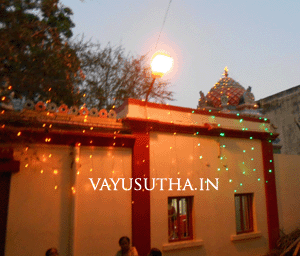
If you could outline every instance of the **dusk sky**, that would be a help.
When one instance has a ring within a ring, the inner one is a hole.
[[[206,94],[222,76],[224,67],[228,66],[229,76],[246,88],[251,85],[256,100],[263,98],[298,85],[300,84],[300,0],[255,0],[251,1],[225,0],[172,0],[163,30],[156,48],[155,47],[170,0],[112,0],[108,1],[100,0],[61,0],[62,4],[71,8],[74,14],[72,19],[76,26],[73,30],[74,36],[84,34],[86,40],[90,39],[104,46],[109,43],[116,46],[122,45],[126,51],[136,56],[163,50],[169,53],[174,59],[174,68],[170,73],[163,77],[172,83],[170,90],[174,92],[175,101],[167,103],[178,106],[196,108],[200,89]]]

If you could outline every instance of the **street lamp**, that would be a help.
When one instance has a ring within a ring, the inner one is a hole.
[[[151,64],[152,76],[153,79],[150,86],[148,91],[146,95],[146,100],[145,100],[147,103],[149,95],[152,90],[156,78],[160,78],[172,68],[173,63],[173,59],[168,55],[164,53],[157,53],[153,56]]]

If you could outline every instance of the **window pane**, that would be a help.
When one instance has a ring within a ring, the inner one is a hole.
[[[236,195],[235,198],[235,206],[236,212],[235,210],[236,214],[236,225],[237,233],[238,233],[242,231],[241,222],[241,212],[240,201],[240,197]]]
[[[178,238],[178,234],[177,213],[177,199],[173,199],[168,199],[168,231],[169,239],[174,239]]]
[[[252,219],[253,211],[252,202],[253,194],[237,194],[239,195],[235,195],[235,199],[236,219],[236,225],[237,233],[241,233],[254,231],[253,230],[253,217]]]
[[[172,241],[172,240],[176,241],[184,239],[192,239],[191,215],[192,203],[192,197],[179,197],[175,198],[168,198],[168,232],[169,240]]]
[[[181,206],[180,217],[180,230],[181,236],[185,238],[188,237],[189,237],[189,216],[187,215],[188,209],[188,200],[185,198],[181,198],[179,201],[179,205]]]

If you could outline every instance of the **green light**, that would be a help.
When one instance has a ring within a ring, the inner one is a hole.
[[[245,164],[245,162],[241,162],[244,164]]]
[[[211,112],[211,110],[208,111]]]
[[[214,119],[216,117],[214,116],[210,116]]]
[[[248,128],[245,128],[245,130],[248,130]]]
[[[268,183],[268,181],[265,182]]]
[[[265,118],[264,117],[264,121],[267,121],[269,119]]]
[[[243,132],[245,129],[246,128],[242,128]]]
[[[245,171],[242,173],[245,174]]]
[[[199,155],[199,159],[202,159],[204,157],[200,156]]]
[[[200,143],[198,143],[198,146],[200,146]]]
[[[224,148],[227,146],[223,145],[223,149]]]
[[[250,137],[251,141],[253,138],[254,137]]]
[[[260,178],[258,178],[258,181],[260,181]]]
[[[220,124],[218,124],[218,127],[220,127]]]
[[[269,161],[272,162],[272,160]]]
[[[235,194],[237,191],[238,190],[234,190]]]
[[[262,119],[262,117],[259,117],[259,119]]]
[[[240,119],[239,121],[240,123],[243,122],[243,119]]]
[[[226,168],[226,172],[227,171],[230,169]]]
[[[232,179],[229,179],[229,182],[232,182]]]
[[[200,132],[195,133],[198,135],[199,133]]]
[[[270,168],[269,173],[272,173],[272,170]]]
[[[194,113],[194,111],[191,112]]]
[[[221,160],[223,160],[223,157],[220,157]]]
[[[237,117],[238,116],[241,114],[237,113]]]
[[[243,150],[244,154],[246,151],[247,150]]]
[[[269,140],[269,143],[271,143],[271,140]]]
[[[220,136],[224,137],[225,135],[225,133],[220,133]]]
[[[207,181],[204,182],[207,183]]]
[[[251,150],[254,150],[254,147],[252,147]]]
[[[240,183],[240,186],[242,186],[242,183]]]
[[[271,137],[273,134],[274,133],[270,133]]]
[[[252,161],[255,159],[251,158],[251,162]]]
[[[268,131],[268,128],[265,128],[265,131]]]
[[[256,169],[253,169],[253,171],[256,171]]]
[[[220,171],[220,168],[218,168],[218,171]]]

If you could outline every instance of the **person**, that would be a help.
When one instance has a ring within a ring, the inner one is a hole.
[[[152,248],[149,253],[148,256],[162,256],[162,252],[158,249],[156,248]]]
[[[135,247],[131,247],[130,244],[130,239],[126,236],[124,236],[119,239],[119,244],[121,248],[122,249],[117,252],[116,256],[138,256],[138,253]]]
[[[46,256],[58,256],[59,254],[58,255],[58,250],[55,248],[51,248],[46,251]]]

